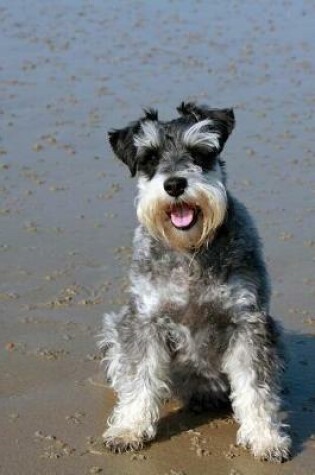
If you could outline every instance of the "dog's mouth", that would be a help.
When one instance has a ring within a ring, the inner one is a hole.
[[[188,230],[193,227],[197,220],[198,219],[199,209],[185,203],[176,203],[171,206],[169,213],[169,217],[172,224],[176,229],[184,230]]]

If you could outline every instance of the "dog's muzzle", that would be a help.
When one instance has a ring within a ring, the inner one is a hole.
[[[187,230],[191,228],[196,222],[197,218],[197,210],[193,207],[189,205],[184,202],[177,201],[172,204],[168,213],[171,222],[174,227],[181,230]],[[165,190],[168,195],[175,199],[181,197],[184,193],[188,185],[187,179],[184,177],[178,177],[174,176],[165,180],[163,185]]]

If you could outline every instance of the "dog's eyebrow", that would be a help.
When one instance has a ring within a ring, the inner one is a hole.
[[[211,120],[207,119],[198,122],[185,131],[183,135],[183,142],[187,147],[202,146],[206,146],[211,148],[215,148],[220,149],[219,138],[219,134],[216,132],[205,131],[203,132],[200,130],[204,127],[208,125],[212,125],[213,123]]]
[[[160,139],[159,132],[156,126],[153,121],[146,121],[141,124],[141,132],[134,136],[134,145],[139,148],[158,148],[160,144]]]

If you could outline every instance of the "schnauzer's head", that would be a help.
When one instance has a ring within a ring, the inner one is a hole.
[[[163,241],[173,249],[184,251],[195,249],[210,241],[224,220],[227,204],[224,167],[220,154],[228,137],[232,131],[235,123],[233,109],[212,109],[205,106],[198,106],[192,103],[183,103],[177,110],[181,116],[169,122],[159,121],[157,111],[147,110],[144,117],[130,124],[125,128],[109,132],[109,141],[117,157],[129,167],[132,176],[138,175],[138,199],[137,212],[139,220],[148,230],[153,237]]]

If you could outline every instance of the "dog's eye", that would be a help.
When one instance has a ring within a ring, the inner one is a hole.
[[[189,152],[192,157],[195,164],[201,167],[205,170],[210,170],[214,167],[215,163],[215,159],[217,154],[217,152],[213,151],[208,148],[202,147],[194,147],[189,150]]]
[[[139,171],[143,173],[150,179],[152,178],[157,168],[159,162],[159,158],[157,152],[153,151],[148,151],[139,158],[137,167]]]

